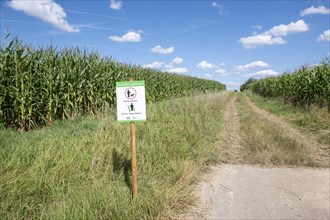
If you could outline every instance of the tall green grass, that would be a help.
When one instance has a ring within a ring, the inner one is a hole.
[[[63,119],[74,117],[81,114],[96,114],[103,113],[109,108],[113,108],[115,104],[115,86],[117,81],[125,81],[129,78],[146,81],[146,98],[149,103],[162,100],[196,94],[200,92],[225,90],[225,86],[219,82],[166,73],[129,65],[121,64],[96,52],[89,52],[78,48],[60,49],[53,47],[48,47],[35,49],[31,46],[24,45],[18,39],[14,39],[0,47],[0,122],[7,126],[17,127],[21,130],[28,129],[41,125],[51,124],[54,119]]]
[[[280,99],[295,106],[306,108],[306,109],[313,105],[316,105],[320,107],[326,107],[330,110],[330,59],[325,59],[322,63],[316,66],[310,67],[303,67],[299,69],[293,73],[287,73],[277,77],[272,77],[259,80],[248,85],[248,88],[253,92],[264,97],[272,98],[276,99]]]
[[[115,114],[111,111],[104,117],[85,117],[79,116],[74,119],[63,122],[55,121],[53,126],[29,132],[19,133],[10,129],[0,129],[0,219],[156,219],[169,218],[184,208],[193,201],[192,186],[206,165],[218,162],[223,153],[220,135],[223,107],[228,99],[228,94],[221,93],[159,102],[147,106],[148,120],[143,123],[136,123],[137,163],[138,185],[138,197],[132,201],[131,192],[131,184],[129,124],[117,123],[114,119]]]

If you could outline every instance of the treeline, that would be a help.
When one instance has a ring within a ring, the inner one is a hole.
[[[303,67],[292,73],[285,73],[282,75],[258,80],[250,79],[241,86],[241,91],[247,89],[261,96],[271,98],[280,99],[295,106],[306,108],[308,108],[312,105],[316,105],[320,107],[326,107],[330,110],[330,59],[326,59],[318,65],[310,67]]]
[[[17,127],[21,130],[28,129],[41,125],[50,125],[54,119],[63,119],[73,117],[78,114],[93,114],[104,113],[107,109],[115,107],[115,86],[117,81],[126,81],[130,78],[146,81],[146,96],[147,102],[152,102],[209,91],[219,91],[227,89],[224,84],[214,81],[161,72],[136,66],[122,64],[107,57],[102,57],[98,52],[89,52],[78,48],[62,49],[51,47],[34,49],[30,46],[24,45],[17,38],[0,47],[0,120],[6,127],[11,126]]]

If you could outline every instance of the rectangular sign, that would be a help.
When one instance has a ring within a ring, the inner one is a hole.
[[[145,87],[145,81],[126,81],[124,82],[116,82],[116,88],[117,110],[117,120],[122,122],[141,121],[146,121],[146,110]]]

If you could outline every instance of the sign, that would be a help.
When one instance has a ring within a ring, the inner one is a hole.
[[[145,88],[145,81],[126,81],[124,82],[116,82],[116,87],[117,109],[117,120],[123,122],[142,121],[146,121],[146,111]]]

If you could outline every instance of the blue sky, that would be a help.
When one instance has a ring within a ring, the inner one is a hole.
[[[238,89],[240,85],[250,77],[259,78],[281,74],[286,71],[292,71],[304,64],[313,65],[330,55],[330,18],[329,1],[303,1],[297,0],[283,1],[172,1],[132,1],[107,0],[102,1],[28,0],[1,1],[1,42],[9,31],[12,36],[17,36],[26,44],[37,46],[53,45],[59,47],[80,47],[91,51],[95,50],[120,62],[170,72],[215,80],[226,84],[228,89]]]

